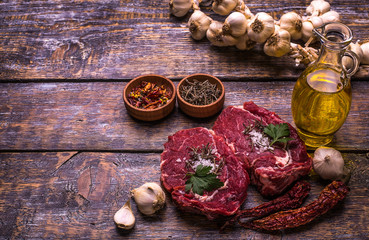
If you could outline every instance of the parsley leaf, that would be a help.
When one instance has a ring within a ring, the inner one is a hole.
[[[281,142],[287,144],[288,140],[289,141],[294,139],[288,137],[290,134],[289,128],[287,123],[284,123],[275,125],[274,124],[270,124],[264,128],[264,132],[272,138],[272,141],[270,145],[272,145],[277,142]]]
[[[198,195],[203,195],[203,191],[205,190],[210,191],[221,187],[225,184],[219,180],[221,179],[218,179],[216,174],[210,172],[211,168],[213,167],[209,166],[198,165],[195,173],[190,173],[186,174],[191,177],[186,181],[185,189],[186,193],[192,189],[193,193],[200,194]]]

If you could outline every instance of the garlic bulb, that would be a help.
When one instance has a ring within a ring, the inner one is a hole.
[[[331,22],[340,22],[340,17],[338,13],[334,11],[330,11],[328,12],[327,12],[322,15],[321,16],[322,19],[324,24]]]
[[[208,29],[211,23],[212,19],[206,15],[206,14],[199,10],[195,10],[193,14],[191,16],[188,22],[189,29],[191,33],[191,36],[196,40],[200,40],[205,37],[207,29]]]
[[[362,61],[363,56],[363,52],[359,43],[359,41],[355,42],[357,43],[350,43],[350,44],[347,49],[353,51],[357,56],[359,63]],[[354,63],[351,57],[343,56],[342,61],[342,63],[345,68],[346,69],[350,69],[354,67]]]
[[[302,20],[301,16],[294,12],[289,12],[281,16],[280,23],[280,27],[283,29],[287,30],[290,34],[292,39],[296,40],[301,39],[302,35]]]
[[[223,25],[222,29],[224,34],[229,34],[235,37],[239,37],[245,34],[247,29],[247,20],[244,14],[243,14],[239,12],[233,12],[227,17]]]
[[[334,149],[335,148],[325,147],[319,147],[319,148],[315,150],[314,154],[313,163],[313,167],[316,173],[322,178],[328,180],[336,180],[341,178],[345,175],[344,162],[343,158],[340,152]]]
[[[161,187],[156,183],[152,182],[149,182],[144,184],[138,188],[135,189],[131,191],[131,195],[132,195],[137,205],[140,212],[146,215],[151,215],[162,208],[164,206],[165,202],[165,194]]]
[[[327,2],[323,0],[313,0],[310,4],[306,9],[306,13],[312,16],[319,16],[329,11],[330,9],[330,4]]]
[[[169,4],[171,13],[175,16],[177,17],[181,17],[185,16],[192,7],[193,3],[193,1],[191,0],[170,0]]]
[[[239,38],[237,38],[229,34],[225,34],[221,35],[222,40],[226,46],[232,46],[236,45],[239,41]]]
[[[238,3],[238,0],[214,0],[213,4],[212,5],[212,10],[216,13],[222,15],[227,15],[233,11],[236,7]]]
[[[244,14],[248,20],[249,20],[254,17],[254,15],[249,8],[245,5],[244,0],[239,0],[239,3],[235,9],[235,11],[236,11],[240,12]]]
[[[249,39],[248,35],[247,34],[246,32],[245,34],[238,38],[238,41],[235,46],[237,46],[235,47],[241,50],[249,50],[253,48],[256,44],[257,43]]]
[[[361,61],[362,64],[369,64],[369,42],[365,42],[367,43],[361,44],[361,47],[363,54]]]
[[[311,22],[314,28],[321,27],[324,23],[321,17],[315,16],[311,17],[309,17],[308,20],[309,21]]]
[[[251,40],[256,42],[259,43],[264,43],[274,32],[274,19],[268,14],[264,12],[260,12],[255,15],[248,24],[247,32],[248,36]]]
[[[289,32],[283,29],[280,29],[275,31],[273,35],[267,39],[266,43],[264,45],[264,53],[269,56],[278,57],[280,57],[290,52],[291,51],[290,46],[290,36]]]
[[[306,42],[311,38],[312,38],[313,36],[314,40],[310,42],[314,42],[316,39],[312,31],[313,29],[321,26],[324,24],[322,19],[320,17],[316,16],[314,16],[305,21],[303,21],[302,26],[302,39],[305,43]]]
[[[358,40],[356,43],[350,43],[350,44],[347,49],[353,51],[357,56],[359,61],[361,62],[361,61],[363,57],[363,51],[359,42]]]
[[[124,229],[128,230],[133,228],[135,224],[135,216],[134,216],[132,211],[131,208],[130,200],[128,200],[124,205],[124,206],[117,211],[114,216],[114,221],[116,224],[118,228]]]
[[[224,46],[228,46],[223,40],[223,33],[222,29],[223,25],[221,22],[217,21],[212,21],[206,33],[207,38],[211,43],[212,45],[216,46],[220,46],[220,47]]]
[[[305,43],[306,42],[312,37],[314,37],[314,35],[312,31],[314,28],[313,24],[309,21],[303,21],[302,26],[302,39]]]
[[[233,11],[240,12],[244,13],[245,11],[249,11],[248,7],[246,6],[243,0],[238,0],[237,3],[237,4]]]

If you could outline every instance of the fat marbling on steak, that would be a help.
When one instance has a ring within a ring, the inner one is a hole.
[[[249,169],[248,170],[252,184],[257,186],[259,192],[266,197],[272,197],[280,194],[290,186],[297,179],[308,174],[312,166],[312,158],[307,154],[305,145],[298,135],[295,129],[289,123],[290,136],[293,140],[289,141],[286,148],[281,144],[276,143],[270,146],[270,138],[263,133],[263,128],[269,124],[277,124],[286,123],[279,116],[272,112],[258,106],[252,102],[245,102],[243,107],[237,107],[231,106],[224,109],[215,122],[213,128],[214,132],[218,135],[224,136],[228,144],[232,146],[236,152],[249,162]]]
[[[199,127],[190,129],[180,130],[173,135],[168,137],[168,141],[164,145],[164,150],[161,156],[161,181],[165,189],[170,192],[173,200],[178,207],[186,211],[202,214],[212,219],[222,216],[229,216],[234,214],[245,200],[247,195],[247,190],[249,183],[249,177],[247,171],[247,163],[236,156],[233,149],[227,145],[223,137],[215,135],[213,131],[206,128]],[[191,162],[191,150],[204,148],[202,147],[207,146],[211,148],[216,160],[216,165],[220,167],[217,177],[224,183],[223,187],[210,191],[204,191],[203,195],[195,194],[191,191],[185,191],[185,183],[188,178],[187,173],[195,171],[197,165],[199,164],[208,166],[213,164],[204,160],[197,162]]]

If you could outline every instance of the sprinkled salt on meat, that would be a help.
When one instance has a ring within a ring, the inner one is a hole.
[[[161,181],[166,190],[171,193],[172,198],[178,207],[184,210],[205,215],[210,219],[213,219],[222,216],[229,216],[235,213],[246,199],[249,182],[249,177],[247,171],[247,163],[234,154],[234,150],[227,145],[223,137],[215,135],[213,131],[202,127],[187,129],[179,131],[173,135],[168,137],[168,141],[164,145],[164,150],[161,156]],[[199,158],[195,162],[191,162],[191,150],[203,147],[208,145],[212,150],[210,152],[216,156],[213,171],[218,168],[217,176],[224,184],[224,186],[211,191],[206,191],[201,195],[185,190],[185,184],[188,177],[186,174],[195,170],[198,165],[209,166],[213,164],[206,159]]]
[[[287,188],[295,181],[301,177],[308,174],[312,165],[312,161],[306,151],[306,148],[303,142],[299,137],[296,131],[291,125],[287,123],[290,131],[290,136],[293,140],[289,140],[287,149],[284,149],[282,145],[275,144],[270,146],[270,138],[263,133],[263,128],[269,124],[277,124],[286,123],[276,114],[258,106],[252,102],[247,102],[241,107],[235,107],[231,106],[224,109],[214,124],[213,129],[216,134],[224,137],[227,143],[233,146],[236,153],[242,156],[245,160],[249,162],[249,172],[251,180],[251,184],[256,185],[259,191],[263,196],[270,197],[281,194]]]

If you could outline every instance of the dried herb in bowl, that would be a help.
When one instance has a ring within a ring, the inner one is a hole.
[[[154,109],[165,105],[172,96],[172,92],[169,88],[164,85],[159,86],[154,83],[148,82],[143,80],[140,85],[132,89],[127,98],[130,104],[137,108],[146,109]]]
[[[184,84],[180,87],[179,92],[180,96],[187,102],[194,105],[206,105],[210,104],[214,102],[221,96],[221,92],[218,88],[216,84],[212,84],[207,80],[203,81],[199,81],[195,79],[193,79],[193,81],[186,79],[186,84]]]

